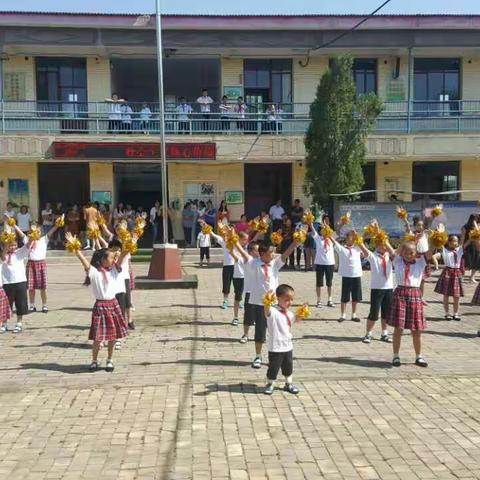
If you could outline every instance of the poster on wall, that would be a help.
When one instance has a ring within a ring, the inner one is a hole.
[[[224,86],[223,89],[223,95],[227,96],[227,99],[236,101],[238,97],[243,96],[243,87],[241,86]]]
[[[29,189],[28,180],[24,179],[8,179],[8,201],[14,205],[14,207],[20,207],[21,205],[25,205],[29,206]]]
[[[232,205],[238,204],[243,204],[243,191],[226,191],[225,194],[225,200],[227,204]]]
[[[91,194],[91,201],[93,202],[97,202],[101,204],[106,204],[110,205],[112,202],[112,192],[110,191],[92,191]]]

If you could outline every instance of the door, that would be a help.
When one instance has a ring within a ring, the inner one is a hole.
[[[291,164],[273,164],[246,164],[244,173],[245,206],[246,213],[248,218],[253,218],[259,215],[262,210],[268,210],[277,200],[281,199],[283,207],[287,211],[290,207],[292,203],[292,168]]]

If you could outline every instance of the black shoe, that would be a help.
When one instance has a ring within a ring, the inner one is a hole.
[[[328,307],[335,307],[335,305],[332,301],[328,301],[327,306]]]
[[[428,367],[428,363],[427,362],[423,357],[420,357],[416,359],[415,364],[416,365],[420,367]]]
[[[98,370],[99,366],[98,362],[93,360],[89,367],[89,370],[90,372],[94,372]]]
[[[401,362],[399,357],[394,357],[392,361],[392,366],[396,367],[400,367],[401,366]]]
[[[113,372],[114,370],[114,366],[112,361],[111,360],[107,360],[106,367],[106,372]]]
[[[266,395],[272,395],[274,392],[274,385],[272,383],[268,383],[265,388],[263,393]]]
[[[461,319],[460,315],[456,314],[453,315],[453,320],[456,321],[461,321]]]
[[[283,390],[286,392],[293,394],[295,394],[295,395],[299,393],[299,389],[294,385],[291,383],[286,383]]]
[[[388,334],[384,335],[382,334],[380,338],[380,341],[387,343],[392,343],[392,339],[391,338]]]
[[[133,330],[135,330],[135,323],[133,322],[129,322],[128,325],[128,329]]]
[[[345,321],[346,319],[346,318],[341,316],[338,320],[339,323],[341,323]]]
[[[448,321],[450,321],[454,318],[449,314],[445,314],[444,319]]]
[[[352,316],[351,320],[354,322],[358,323],[362,320],[358,317],[354,317]]]

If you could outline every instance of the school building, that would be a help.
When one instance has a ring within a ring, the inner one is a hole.
[[[365,166],[365,190],[379,190],[363,198],[370,201],[412,200],[412,192],[447,192],[443,200],[476,200],[478,193],[457,191],[478,189],[480,179],[480,15],[376,16],[328,47],[315,49],[355,26],[362,16],[163,16],[163,30],[169,201],[178,213],[187,199],[229,200],[234,219],[244,211],[253,216],[280,197],[287,206],[298,196],[308,206],[303,190],[305,148],[302,140],[309,122],[308,111],[322,75],[335,55],[349,51],[355,58],[353,72],[358,94],[377,92],[386,106],[367,142],[368,162]],[[82,204],[90,198],[116,203],[120,201],[147,208],[160,196],[159,129],[155,45],[155,17],[147,15],[121,15],[29,13],[0,13],[0,209],[8,200],[28,204],[35,215],[45,201]],[[214,102],[206,109],[196,102],[205,88]],[[104,102],[115,92],[125,103]],[[228,96],[227,107],[218,105],[223,95]],[[236,105],[239,95],[247,105],[239,109]]]

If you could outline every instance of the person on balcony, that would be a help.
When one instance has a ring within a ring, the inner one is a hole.
[[[177,117],[178,123],[178,127],[179,133],[188,134],[190,131],[190,121],[189,116],[192,112],[192,108],[186,101],[185,97],[183,95],[180,99],[180,104],[176,108]]]
[[[117,93],[113,93],[111,98],[106,98],[105,102],[109,103],[109,111],[108,120],[109,118],[108,127],[108,133],[117,133],[121,130],[122,122],[122,112],[121,107],[125,100],[118,97]]]
[[[149,134],[150,130],[150,122],[152,115],[152,113],[150,109],[147,104],[148,103],[142,103],[142,108],[140,112],[140,128],[144,134]]]
[[[242,96],[237,97],[237,103],[235,104],[234,111],[238,119],[236,123],[237,127],[237,130],[242,131],[245,129],[245,120],[246,104],[245,104]]]
[[[197,98],[197,102],[200,106],[200,110],[202,114],[204,120],[202,123],[202,131],[208,131],[210,122],[211,112],[211,105],[215,102],[208,94],[208,90],[203,88],[201,96]]]
[[[125,103],[121,105],[121,108],[122,131],[125,133],[132,133],[132,117],[133,111],[129,104]],[[126,98],[124,102],[127,102]]]
[[[230,118],[229,114],[231,110],[231,106],[228,103],[228,96],[224,95],[221,102],[219,106],[221,122],[221,130],[224,131],[229,131],[230,129]]]

